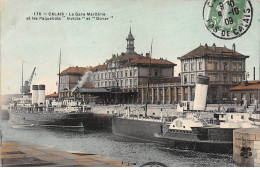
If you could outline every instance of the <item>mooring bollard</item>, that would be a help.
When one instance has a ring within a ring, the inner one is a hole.
[[[250,128],[246,129],[240,129],[234,130],[233,135],[233,154],[234,166],[245,167],[260,167],[260,129],[253,128]]]

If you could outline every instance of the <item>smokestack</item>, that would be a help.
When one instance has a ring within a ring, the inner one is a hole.
[[[45,85],[39,85],[38,88],[38,105],[44,105],[45,99]]]
[[[207,91],[208,91],[209,78],[205,76],[200,76],[200,74],[197,78],[195,90],[195,94],[194,105],[193,110],[205,110],[206,106]]]
[[[37,104],[38,98],[38,85],[33,85],[32,88],[32,105]]]
[[[255,66],[253,69],[253,75],[254,79],[252,80],[255,80]]]

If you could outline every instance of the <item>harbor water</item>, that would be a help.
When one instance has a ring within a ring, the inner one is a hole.
[[[2,131],[3,141],[17,141],[33,143],[39,145],[69,151],[85,152],[99,155],[135,164],[137,166],[141,166],[146,163],[153,162],[159,162],[172,167],[229,167],[233,165],[232,155],[204,153],[191,151],[183,151],[177,150],[161,145],[130,138],[113,135],[111,131],[94,131],[74,132],[55,129],[36,129],[34,130],[30,129],[26,130],[20,129],[14,129],[9,126],[7,120],[0,120],[0,131]]]

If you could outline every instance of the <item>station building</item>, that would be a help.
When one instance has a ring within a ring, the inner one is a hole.
[[[210,78],[209,86],[208,90],[207,103],[218,103],[229,102],[232,100],[229,89],[241,83],[245,78],[245,64],[246,60],[249,56],[244,55],[236,51],[235,43],[231,50],[225,47],[218,47],[214,44],[211,46],[206,45],[201,45],[184,55],[178,58],[181,62],[181,71],[179,75],[175,77],[174,74],[175,63],[162,58],[157,59],[150,56],[150,53],[146,53],[145,55],[136,53],[134,43],[135,39],[130,28],[130,32],[126,38],[127,43],[126,52],[122,52],[120,55],[114,54],[101,65],[93,67],[71,67],[65,70],[61,74],[61,96],[68,97],[71,95],[74,88],[85,72],[93,71],[93,82],[76,90],[77,94],[85,97],[98,95],[100,103],[133,103],[142,104],[146,103],[153,104],[168,104],[194,100],[195,94],[195,82],[198,75],[206,76]]]
[[[256,101],[259,101],[256,103],[259,103],[260,95],[260,81],[245,81],[239,85],[229,89],[230,93],[230,96],[233,102],[237,104],[243,104],[242,100],[243,101],[245,100],[247,101],[247,105],[251,105],[255,104]]]
[[[135,53],[134,38],[130,30],[129,34],[126,39],[127,43],[126,52],[123,52],[119,55],[113,54],[111,58],[105,61],[104,65],[100,65],[95,69],[94,67],[92,70],[94,74],[94,88],[105,88],[109,90],[114,95],[116,103],[143,103],[147,102],[152,103],[163,102],[163,100],[159,98],[166,92],[162,92],[163,89],[159,88],[164,83],[172,82],[175,80],[174,75],[174,67],[177,65],[172,62],[162,58],[158,59],[152,58],[148,52],[146,55]],[[154,91],[154,87],[156,91],[158,88],[158,95]],[[150,95],[149,95],[148,90],[148,83],[149,85]],[[151,100],[147,99],[148,94],[150,97]],[[157,99],[154,98],[153,95],[157,97]],[[157,84],[160,82],[160,85]],[[153,83],[157,85],[151,84]]]
[[[201,75],[209,77],[210,79],[208,90],[207,103],[217,103],[230,102],[231,99],[229,93],[228,89],[241,83],[245,78],[245,64],[246,60],[249,56],[244,55],[236,51],[234,43],[232,50],[225,47],[217,47],[214,43],[211,47],[206,44],[203,46],[201,45],[190,52],[180,57],[177,58],[181,60],[181,87],[184,94],[184,100],[192,100],[191,93],[194,93],[194,88],[197,75]]]

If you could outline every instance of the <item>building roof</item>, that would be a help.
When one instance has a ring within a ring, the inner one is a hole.
[[[81,88],[77,89],[77,92],[80,93],[109,93],[107,92],[109,91],[104,88]]]
[[[178,59],[184,59],[200,57],[208,56],[215,55],[213,56],[229,57],[246,58],[250,57],[242,54],[237,52],[236,50],[234,53],[234,51],[225,47],[218,47],[214,46],[216,44],[213,44],[213,46],[209,46],[206,43],[205,46],[203,46],[201,45],[193,50],[186,54],[181,57],[178,57]]]
[[[91,68],[91,71],[94,71],[103,70],[107,69],[107,65],[103,64],[104,65],[98,65]]]
[[[86,72],[91,70],[91,67],[81,67],[75,66],[77,67],[70,67],[64,70],[59,74],[63,75],[74,74],[81,75],[85,73]]]
[[[260,81],[247,81],[249,82],[244,82],[237,86],[230,88],[229,91],[242,91],[251,90],[255,90],[260,89]]]
[[[180,77],[171,77],[173,78],[168,78],[154,79],[150,80],[150,83],[152,84],[156,84],[171,83],[179,83],[180,81]]]
[[[58,95],[55,91],[54,93],[47,95],[46,94],[46,98],[58,98]]]
[[[151,62],[151,65],[162,65],[175,66],[177,65],[167,60],[163,59],[156,59],[152,58],[151,61],[150,58],[146,57],[148,58],[134,58],[130,60],[125,63],[125,66],[142,65],[149,65],[150,61]]]
[[[128,53],[122,53],[121,55],[112,57],[111,59],[107,60],[108,61],[114,61],[118,60],[125,61],[127,62],[123,65],[125,66],[142,65],[148,65],[150,62],[150,57],[148,57],[135,53],[130,53],[126,52]],[[151,64],[161,65],[176,66],[176,64],[172,62],[162,58],[158,59],[152,58],[151,60]]]

